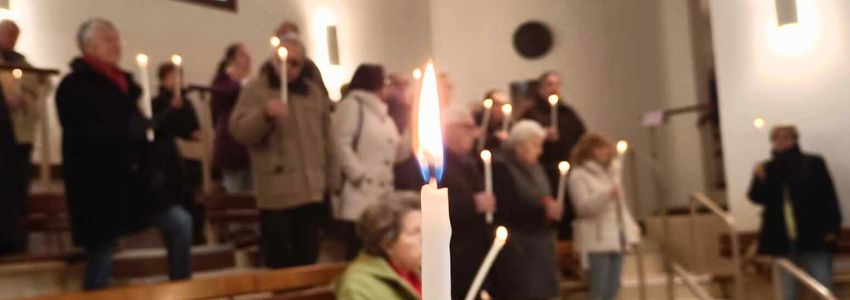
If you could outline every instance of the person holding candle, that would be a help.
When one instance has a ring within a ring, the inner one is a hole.
[[[482,105],[475,105],[476,109],[474,115],[476,122],[481,128],[481,135],[478,139],[483,139],[483,146],[480,150],[486,149],[497,150],[501,148],[501,144],[507,139],[508,133],[502,130],[502,124],[506,117],[501,108],[504,104],[509,104],[510,100],[507,94],[503,90],[494,89],[486,93],[482,101]],[[483,104],[489,98],[492,102],[489,108],[485,107]],[[489,118],[484,117],[488,114],[489,109]]]
[[[250,191],[253,187],[253,178],[247,149],[235,141],[228,129],[230,117],[242,87],[243,81],[247,79],[250,74],[252,60],[247,48],[242,43],[236,43],[228,46],[223,57],[219,63],[214,77],[211,84],[212,90],[211,106],[212,110],[213,125],[215,129],[215,134],[212,159],[213,165],[221,174],[222,185],[227,192],[233,193]]]
[[[328,92],[320,70],[313,60],[305,57],[304,64],[301,71],[304,78],[313,82],[318,85],[327,97]],[[278,37],[280,40],[289,39],[301,41],[301,36],[300,27],[295,23],[291,21],[284,21],[275,29],[274,36]]]
[[[495,197],[484,190],[483,172],[479,165],[480,159],[472,155],[478,129],[469,111],[455,106],[443,112],[445,149],[444,174],[440,186],[449,190],[449,214],[452,230],[452,235],[450,243],[451,259],[452,299],[463,299],[470,287],[478,269],[484,259],[493,240],[494,225],[486,223],[486,215],[495,213],[497,209]],[[494,182],[494,188],[501,190],[509,187],[505,182]]]
[[[42,121],[45,99],[51,87],[51,83],[44,77],[22,72],[22,78],[16,78],[8,71],[2,71],[0,78],[2,89],[0,104],[0,183],[0,242],[0,255],[24,252],[28,243],[27,235],[17,229],[17,220],[25,211],[25,206],[31,180],[31,157],[37,124]],[[32,67],[23,55],[14,50],[21,30],[13,21],[7,19],[0,21],[0,63],[10,66],[23,67]]]
[[[319,231],[327,210],[323,204],[326,194],[335,189],[332,174],[337,174],[334,153],[334,142],[330,118],[331,101],[316,83],[302,76],[305,59],[305,52],[302,42],[292,39],[281,39],[281,46],[288,50],[286,64],[287,82],[280,83],[278,55],[263,65],[258,76],[247,83],[241,93],[230,118],[229,131],[236,141],[249,149],[254,174],[257,205],[260,211],[261,244],[266,266],[272,268],[281,268],[315,263],[319,250]],[[288,102],[283,102],[280,98],[281,83],[288,86]]]
[[[574,222],[574,246],[584,262],[589,265],[590,299],[597,300],[616,300],[619,289],[624,254],[640,241],[640,230],[628,208],[622,183],[622,172],[620,163],[616,158],[615,146],[604,136],[588,132],[578,143],[571,154],[574,167],[569,176],[569,190],[576,215]]]
[[[190,178],[199,176],[191,173],[190,165],[196,161],[184,160],[178,149],[176,139],[200,141],[199,123],[194,109],[184,93],[180,96],[173,95],[178,83],[176,79],[178,69],[171,62],[161,64],[158,69],[157,76],[160,82],[159,94],[152,99],[153,119],[153,127],[155,131],[155,138],[152,144],[151,168],[153,173],[153,179],[154,189],[157,193],[156,198],[162,207],[179,206],[192,215],[193,223],[193,236],[198,243],[203,236],[204,217],[203,209],[196,203],[194,189],[192,183],[200,180]]]
[[[152,150],[145,134],[151,123],[142,114],[138,105],[142,91],[131,75],[118,67],[122,51],[119,33],[112,23],[103,19],[93,19],[83,23],[77,34],[77,42],[83,57],[72,60],[70,73],[63,78],[56,92],[56,105],[62,132],[63,173],[74,244],[85,249],[86,268],[83,287],[88,290],[104,288],[109,285],[113,254],[118,237],[155,225],[163,234],[168,254],[169,278],[173,280],[191,278],[191,267],[192,217],[177,206],[163,207],[153,198],[160,193],[151,183],[155,181],[151,167]]]
[[[566,103],[567,98],[561,93],[561,75],[554,71],[547,71],[541,75],[537,82],[538,88],[531,96],[530,107],[526,108],[523,113],[518,114],[521,119],[528,119],[536,121],[547,129],[543,153],[540,157],[540,162],[545,169],[550,182],[556,183],[559,177],[558,163],[562,161],[568,161],[572,149],[587,130],[585,125],[574,109]],[[570,239],[572,234],[571,223],[573,215],[572,207],[568,205],[565,209],[565,214],[559,226],[559,239]],[[552,105],[549,101],[551,95],[558,96],[556,105]],[[551,113],[552,108],[558,110],[554,118]],[[557,124],[551,124],[553,119],[557,120]],[[553,184],[553,193],[557,192]]]
[[[418,195],[410,192],[389,194],[363,212],[357,224],[357,230],[362,239],[363,249],[357,258],[348,267],[345,272],[335,283],[336,298],[342,300],[419,300],[422,296],[420,273],[422,252],[421,233],[422,216]]]
[[[555,258],[555,233],[552,224],[560,220],[564,206],[553,198],[549,182],[543,167],[539,161],[547,131],[535,121],[521,120],[513,126],[500,154],[496,156],[494,163],[494,181],[505,187],[495,190],[498,208],[495,218],[497,223],[505,224],[510,232],[510,237],[492,269],[492,283],[488,291],[496,299],[553,299],[559,296],[560,290]]]
[[[339,102],[332,116],[334,134],[336,138],[336,151],[343,175],[342,189],[335,198],[334,209],[335,217],[340,221],[343,238],[347,245],[347,259],[353,259],[359,251],[360,245],[354,229],[356,221],[367,207],[372,205],[394,190],[393,165],[411,155],[410,143],[401,137],[398,129],[388,113],[384,69],[381,65],[362,64],[356,70],[350,83],[350,90],[347,96]]]

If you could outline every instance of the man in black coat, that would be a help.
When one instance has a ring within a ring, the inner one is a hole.
[[[477,158],[471,155],[478,130],[469,111],[450,109],[444,117],[446,121],[445,138],[446,146],[443,177],[439,185],[449,190],[449,210],[452,233],[450,244],[451,262],[452,299],[463,299],[469,288],[476,273],[493,241],[495,225],[487,223],[485,217],[488,212],[493,213],[496,209],[496,202],[493,195],[484,193],[483,175]],[[494,183],[494,188],[505,186],[502,184]]]
[[[532,119],[547,128],[547,136],[544,145],[544,151],[540,158],[540,162],[546,171],[549,182],[556,183],[560,176],[558,165],[560,161],[568,161],[572,150],[579,140],[586,133],[586,128],[582,120],[573,108],[565,103],[566,98],[561,94],[561,77],[557,72],[547,71],[539,78],[538,89],[531,97],[531,107],[521,114],[522,119]],[[572,222],[574,214],[571,205],[565,205],[564,215],[559,226],[559,239],[563,240],[572,239]],[[548,97],[552,95],[559,95],[560,101],[557,106],[557,129],[551,123],[551,115],[552,106],[548,101]],[[556,194],[557,185],[553,184],[551,194]],[[564,203],[570,203],[568,198]]]
[[[155,224],[162,230],[167,249],[170,266],[169,275],[171,279],[190,278],[191,217],[179,207],[172,206],[164,210],[156,207],[152,185],[150,145],[145,136],[150,123],[141,113],[138,107],[141,90],[130,75],[117,67],[121,54],[120,36],[112,23],[102,19],[93,19],[83,23],[78,32],[77,41],[83,56],[71,62],[72,72],[64,77],[56,93],[57,109],[63,132],[63,146],[64,176],[74,243],[84,248],[87,262],[84,286],[88,290],[108,287],[113,255],[118,237]]]
[[[769,255],[784,256],[807,271],[811,275],[828,288],[832,288],[832,253],[835,249],[836,239],[841,227],[841,214],[835,189],[824,159],[818,156],[802,153],[798,144],[799,137],[797,129],[792,125],[776,126],[771,132],[772,159],[757,166],[748,196],[752,202],[763,207],[762,222],[759,238],[759,253]],[[797,299],[799,287],[795,280],[785,273],[783,278],[785,299]]]

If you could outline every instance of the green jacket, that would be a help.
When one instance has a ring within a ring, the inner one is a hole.
[[[335,292],[338,300],[419,300],[418,294],[413,287],[401,278],[384,258],[361,253],[359,257],[351,264],[343,275],[335,284]]]

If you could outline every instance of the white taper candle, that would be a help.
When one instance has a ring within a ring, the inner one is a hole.
[[[508,236],[508,232],[506,228],[500,225],[497,230],[495,239],[476,275],[466,295],[465,300],[474,300],[486,276],[499,253],[505,244]]]

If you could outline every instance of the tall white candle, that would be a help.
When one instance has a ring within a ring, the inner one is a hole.
[[[136,57],[136,61],[139,69],[139,75],[138,75],[142,85],[142,95],[141,108],[143,115],[149,119],[153,119],[152,99],[148,71],[148,56],[140,52]],[[154,130],[149,128],[146,132],[147,141],[154,141]]]
[[[14,93],[19,94],[23,93],[22,92],[22,83],[23,71],[20,69],[13,69],[11,73],[14,79]]]
[[[440,179],[443,160],[442,131],[440,117],[440,102],[437,90],[436,73],[433,64],[429,63],[425,70],[418,101],[416,105],[417,116],[416,123],[416,132],[413,149],[416,149],[416,156],[422,169],[424,177],[430,182],[421,188],[421,204],[423,217],[422,228],[422,286],[423,300],[442,300],[451,299],[451,267],[449,244],[451,237],[451,226],[449,218],[449,208],[448,189],[438,189],[437,180]]]
[[[180,55],[175,54],[171,58],[172,63],[175,65],[175,69],[176,81],[173,93],[175,97],[182,97],[182,87],[183,83],[182,70],[182,63],[183,61]]]
[[[482,103],[484,110],[481,124],[480,125],[480,130],[481,136],[479,137],[477,149],[480,151],[484,149],[486,140],[487,140],[488,134],[489,125],[491,117],[492,112],[493,100],[489,98],[483,101]]]
[[[558,104],[560,100],[558,95],[553,94],[548,97],[548,101],[550,105],[550,127],[556,131],[554,132],[558,132],[559,128],[558,119]]]
[[[481,158],[483,162],[484,169],[484,173],[485,193],[492,195],[493,193],[492,165],[492,153],[488,150],[483,150],[480,154]],[[491,225],[493,221],[493,213],[489,211],[486,215],[486,222]]]
[[[284,47],[280,47],[277,49],[277,53],[279,60],[279,74],[281,85],[280,87],[281,99],[283,103],[288,103],[288,89],[287,68],[287,64],[288,50]]]
[[[566,184],[566,176],[570,168],[570,164],[565,161],[561,161],[558,166],[559,172],[560,173],[557,192],[557,200],[559,204],[564,204]]]
[[[508,232],[506,228],[500,225],[497,230],[495,239],[476,275],[466,295],[465,300],[473,300],[476,294],[480,288],[486,276],[499,253],[505,244],[506,240],[508,236]]]
[[[510,104],[505,104],[501,107],[503,114],[502,131],[508,132],[511,120],[512,109],[512,105]]]

